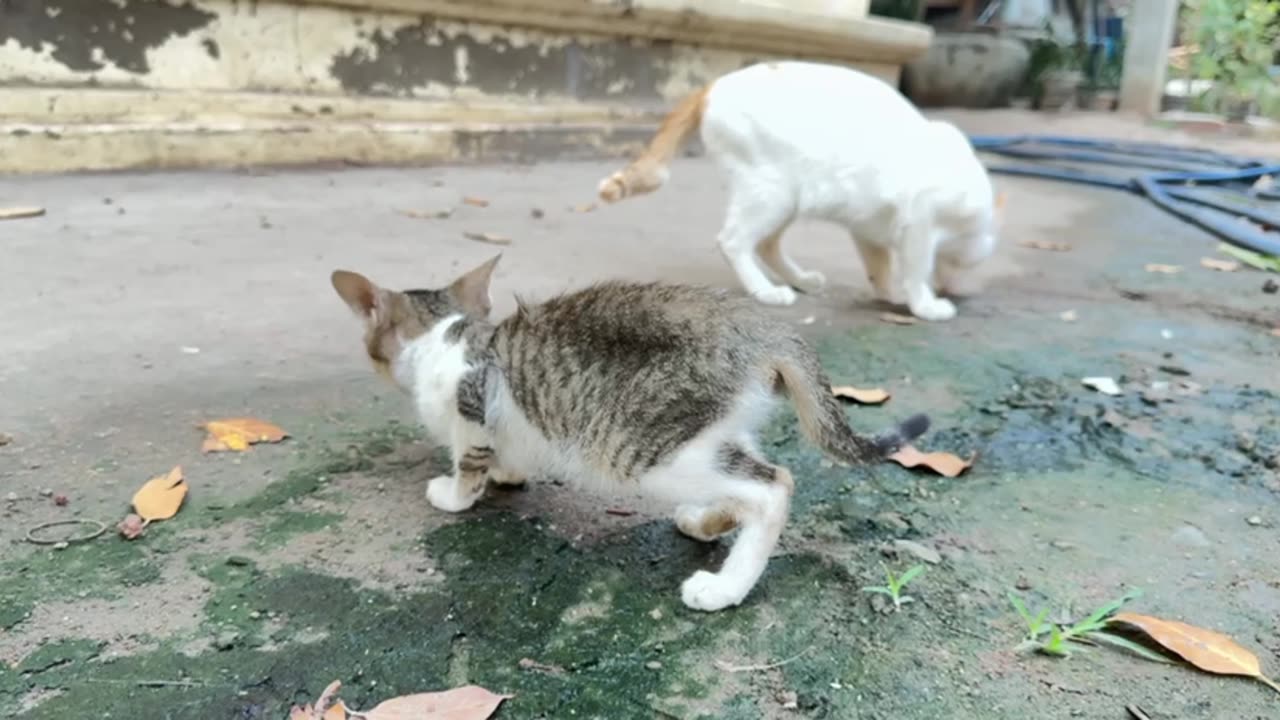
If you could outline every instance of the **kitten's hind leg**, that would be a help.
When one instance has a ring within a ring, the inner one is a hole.
[[[677,529],[686,536],[704,542],[711,542],[738,527],[737,514],[734,507],[726,503],[713,506],[681,505],[677,507],[674,518]]]
[[[751,192],[735,189],[731,193],[725,221],[718,238],[720,249],[748,293],[762,303],[772,305],[789,305],[794,303],[796,295],[790,287],[775,285],[764,273],[756,253],[757,246],[764,240],[779,232],[790,221],[792,210],[769,200],[769,192]]]
[[[821,272],[805,270],[783,251],[781,240],[785,227],[767,238],[759,245],[758,252],[765,265],[769,267],[791,286],[806,293],[818,292],[825,286],[826,278]]]
[[[762,575],[787,519],[793,483],[790,473],[785,469],[760,460],[738,448],[730,448],[728,454],[722,454],[721,473],[709,482],[721,498],[714,507],[731,507],[740,531],[721,569],[717,572],[698,571],[682,584],[682,599],[689,608],[713,611],[741,603]]]

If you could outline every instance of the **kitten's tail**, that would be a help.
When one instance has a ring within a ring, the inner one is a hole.
[[[710,86],[706,86],[681,100],[672,112],[666,116],[657,132],[641,155],[628,166],[601,181],[598,187],[599,198],[610,204],[626,197],[651,192],[659,188],[668,178],[667,164],[684,143],[700,126]]]
[[[852,464],[863,464],[877,461],[893,453],[927,431],[931,422],[925,414],[913,415],[890,429],[874,437],[861,436],[849,426],[842,404],[832,393],[829,382],[816,357],[806,346],[798,355],[779,364],[777,371],[797,413],[803,434],[818,448],[838,460]]]

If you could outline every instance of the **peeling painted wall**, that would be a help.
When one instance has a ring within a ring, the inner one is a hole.
[[[478,96],[573,99],[587,101],[670,99],[725,72],[764,58],[745,53],[599,35],[561,34],[417,16],[243,0],[0,0],[0,85],[37,85],[188,89],[435,98]]]

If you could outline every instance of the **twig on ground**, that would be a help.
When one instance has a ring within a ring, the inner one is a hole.
[[[784,666],[798,659],[810,651],[813,647],[809,647],[793,656],[783,660],[772,663],[762,664],[744,665],[740,666],[731,664],[721,660],[717,660],[713,663],[722,671],[731,673],[764,671],[773,669]]]
[[[41,523],[29,529],[26,534],[25,540],[30,543],[38,545],[66,545],[91,541],[102,535],[107,530],[107,524],[100,521],[88,519],[72,519]],[[88,531],[81,535],[55,539],[36,537],[43,530],[66,525],[82,525],[96,528]]]
[[[182,687],[186,688],[197,687],[207,687],[208,683],[192,680],[150,680],[146,679],[138,680],[120,680],[88,678],[86,682],[100,684],[129,685],[140,687],[151,688],[174,687]]]
[[[1152,720],[1151,716],[1149,715],[1138,706],[1132,704],[1127,706],[1126,705],[1126,710],[1132,718],[1134,720]]]

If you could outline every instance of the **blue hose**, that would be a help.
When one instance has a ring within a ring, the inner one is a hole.
[[[1280,229],[1280,216],[1241,202],[1234,203],[1223,196],[1230,193],[1249,203],[1259,200],[1280,200],[1280,190],[1252,191],[1252,182],[1264,175],[1280,175],[1280,165],[1204,150],[1144,142],[1128,142],[1054,136],[974,136],[969,139],[978,151],[1023,159],[1050,160],[1126,167],[1160,172],[1140,172],[1124,180],[1069,167],[990,165],[989,172],[1064,181],[1132,192],[1147,197],[1156,206],[1221,238],[1228,243],[1269,255],[1280,256],[1280,235],[1269,230]],[[1243,217],[1263,227],[1240,221]]]

